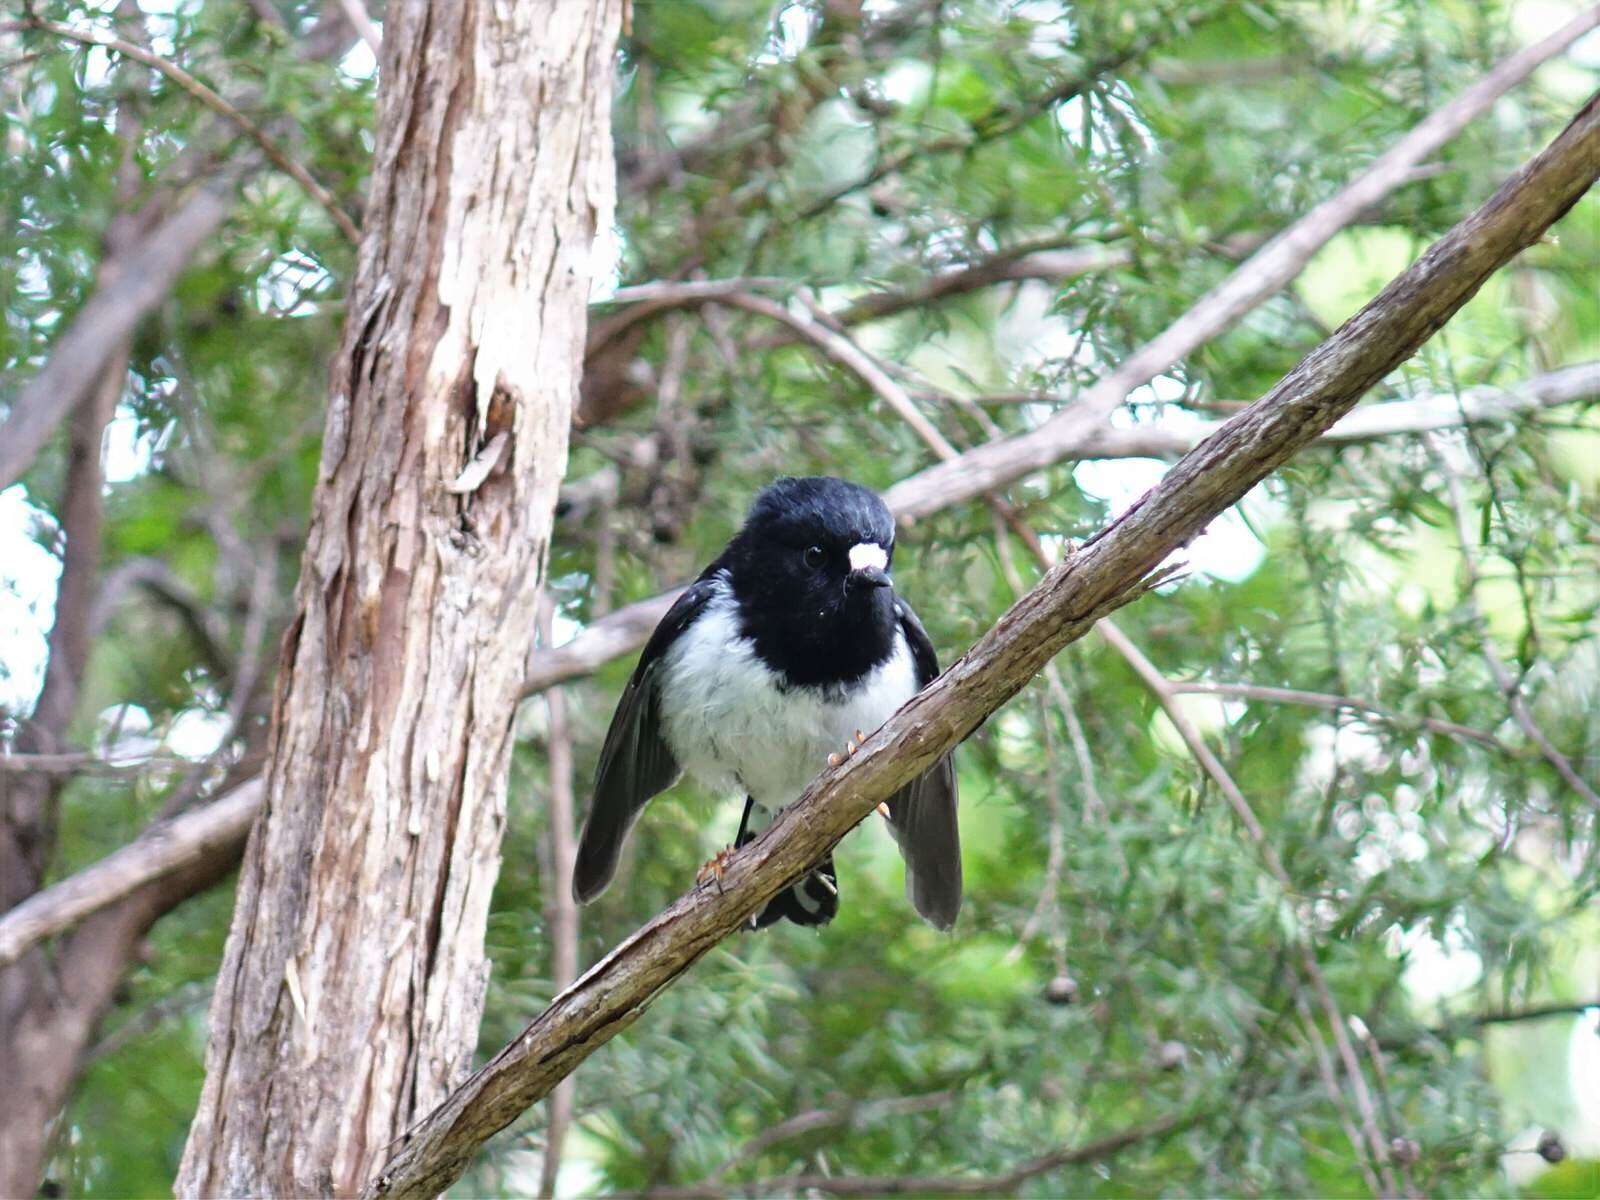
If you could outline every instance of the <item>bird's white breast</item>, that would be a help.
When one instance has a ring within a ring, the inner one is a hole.
[[[709,788],[750,795],[770,813],[793,801],[825,764],[830,753],[840,753],[854,732],[871,733],[918,691],[914,663],[903,635],[897,631],[891,656],[850,687],[835,688],[782,687],[780,677],[758,658],[753,641],[740,636],[734,600],[725,579],[711,601],[664,655],[658,683],[665,737],[682,766]]]

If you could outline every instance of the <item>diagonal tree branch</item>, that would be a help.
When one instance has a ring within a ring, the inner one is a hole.
[[[1554,369],[1507,388],[1481,387],[1458,394],[1432,394],[1365,406],[1350,412],[1317,440],[1322,444],[1343,445],[1508,420],[1571,403],[1600,398],[1600,360]],[[1149,425],[1126,428],[1103,425],[1067,457],[1076,458],[1179,457],[1221,428],[1221,422],[1205,422],[1182,428],[1158,421]]]
[[[1359,398],[1432,336],[1495,270],[1540,237],[1600,176],[1600,100],[1597,95],[1549,147],[1515,174],[1484,206],[1460,223],[1262,398],[1176,465],[1157,486],[1111,525],[1050,571],[1035,589],[1020,599],[972,649],[869,739],[856,756],[828,769],[761,835],[731,859],[719,887],[690,891],[614,950],[413,1130],[363,1193],[367,1196],[434,1196],[458,1178],[482,1143],[551,1091],[594,1051],[641,1016],[653,998],[854,827],[883,799],[965,738],[1068,643],[1084,635],[1098,619],[1143,594],[1161,576],[1161,562],[1354,406]]]
[[[236,859],[261,803],[262,786],[259,775],[226,793],[221,798],[175,818],[155,824],[131,842],[87,868],[27,898],[0,917],[0,969],[17,961],[28,949],[153,882],[211,859],[228,866]]]
[[[1074,405],[1034,430],[977,449],[953,463],[936,465],[896,485],[885,498],[901,518],[915,518],[1001,487],[1026,474],[1051,466],[1124,402],[1128,395],[1223,331],[1295,278],[1315,253],[1362,212],[1409,179],[1413,168],[1441,148],[1498,98],[1545,61],[1600,24],[1600,5],[1592,5],[1542,40],[1505,59],[1475,84],[1423,120],[1351,183],[1266,244],[1169,327],[1122,362],[1117,369],[1081,394]]]
[[[974,497],[1067,456],[1055,441],[1073,442],[1094,428],[1132,392],[1206,342],[1286,285],[1333,235],[1362,216],[1393,191],[1416,180],[1425,160],[1539,65],[1600,24],[1600,6],[1593,6],[1542,40],[1505,59],[1467,91],[1426,118],[1348,186],[1271,240],[1173,325],[1122,363],[1118,370],[1081,395],[1075,405],[1036,430],[996,444],[987,457],[944,466],[921,486],[889,496],[890,506],[910,518]],[[927,280],[920,300],[917,291],[875,294],[839,311],[844,324],[891,315],[909,305],[1000,282],[1007,278],[1071,276],[1128,262],[1128,251],[1107,249],[1031,254],[1020,248]],[[1110,54],[1035,99],[979,124],[979,142],[1004,133],[1081,91],[1086,83],[1139,57],[1171,32],[1167,30]],[[590,355],[646,317],[665,308],[703,302],[694,284],[658,284],[661,296],[596,324],[590,344]],[[863,177],[834,191],[800,214],[802,220],[826,210],[838,199],[926,155],[970,147],[969,134],[948,136],[886,156]],[[585,424],[615,412],[628,402],[599,397],[622,388],[595,369],[586,385]],[[938,502],[949,480],[981,466],[990,472],[987,482],[968,480],[960,494]],[[898,485],[903,490],[924,478],[919,475]],[[787,340],[780,334],[768,346]]]
[[[218,855],[236,856],[256,813],[260,799],[247,783],[228,818],[209,812],[215,804],[228,804],[233,794],[164,823],[86,871],[96,873],[93,885],[66,880],[31,900],[28,911],[0,915],[0,966],[37,941],[54,935],[121,896],[180,868],[181,847],[192,842],[213,846]],[[628,606],[586,628],[577,638],[552,650],[538,648],[530,655],[526,686],[529,695],[587,673],[638,648],[676,596],[677,591]],[[1173,681],[1171,690],[1354,711],[1399,725],[1416,723],[1429,732],[1464,739],[1504,753],[1509,749],[1490,733],[1442,720],[1393,712],[1365,699],[1242,684]],[[1509,391],[1483,390],[1466,394],[1459,407],[1471,417],[1490,420],[1600,394],[1600,363],[1587,363],[1550,372]],[[1425,397],[1358,409],[1336,423],[1318,442],[1354,440],[1444,427],[1459,418],[1456,402],[1443,397]],[[1190,449],[1202,439],[1189,432],[1114,430],[1112,452],[1160,456]],[[134,579],[161,592],[171,573],[152,560],[135,560],[154,573]],[[50,768],[75,771],[93,765],[75,759]],[[18,758],[16,767],[31,766]]]
[[[338,5],[348,20],[375,54],[381,54],[381,33],[368,12],[364,0],[338,0]]]
[[[1548,372],[1512,389],[1478,389],[1457,398],[1428,396],[1359,408],[1343,417],[1318,440],[1328,442],[1354,441],[1452,427],[1464,419],[1491,421],[1600,395],[1600,363],[1585,363]],[[608,662],[639,649],[680,592],[676,590],[628,605],[585,627],[575,638],[554,649],[536,648],[529,657],[524,690],[531,695],[559,683],[590,674]],[[1140,456],[1165,457],[1183,454],[1221,427],[1213,423],[1183,431],[1154,426],[1118,429],[1104,423],[1062,451],[1065,458]],[[123,879],[131,889],[176,870],[174,863],[141,839],[130,845],[116,872],[102,877]],[[31,927],[52,936],[101,905],[116,902],[122,893],[107,885],[78,892],[71,907],[50,908],[55,915]],[[758,278],[673,286],[690,288],[698,299],[721,299],[762,285]],[[232,841],[218,844],[218,852],[236,856],[256,812],[252,806],[230,823]],[[170,837],[181,841],[184,822],[195,822],[197,830],[212,821],[203,807],[173,819]],[[0,946],[27,946],[34,937],[11,930],[9,914],[0,918]],[[56,355],[37,381],[62,378],[56,368],[71,370],[77,356]],[[52,385],[27,388],[25,394],[56,400],[71,394]],[[0,436],[0,480],[4,479],[15,442]],[[644,302],[663,298],[645,287],[629,290],[628,298]],[[226,210],[218,206],[214,221],[219,224]],[[38,446],[21,457],[23,468]],[[25,412],[20,398],[13,419]],[[100,334],[93,331],[84,341],[98,341]],[[87,308],[79,321],[92,315]]]

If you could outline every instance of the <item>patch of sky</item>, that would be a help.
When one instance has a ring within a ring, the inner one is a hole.
[[[149,472],[157,454],[167,445],[173,428],[170,423],[159,428],[148,427],[134,410],[126,404],[119,404],[105,432],[102,463],[105,482],[109,485],[127,482]]]
[[[315,259],[299,250],[291,249],[278,256],[256,278],[255,300],[258,310],[269,316],[292,317],[314,315],[320,308],[312,298],[330,288],[333,282],[331,274]]]
[[[349,80],[360,82],[371,79],[377,73],[378,63],[377,58],[371,46],[362,38],[358,38],[339,62],[338,71]]]
[[[25,487],[17,484],[0,493],[0,711],[16,715],[30,711],[42,684],[47,655],[46,634],[53,621],[61,562],[40,543],[40,536],[55,527],[49,516],[29,503]]]
[[[1266,547],[1254,531],[1277,510],[1274,502],[1263,493],[1228,509],[1186,548],[1171,555],[1167,561],[1185,564],[1189,571],[1228,582],[1240,582],[1250,577],[1265,559]],[[1124,512],[1163,479],[1171,464],[1154,458],[1083,460],[1074,470],[1074,480],[1083,492],[1104,502],[1112,519]],[[1162,375],[1130,396],[1130,402],[1113,413],[1111,420],[1115,427],[1128,428],[1147,422],[1136,406],[1154,401],[1159,404],[1162,427],[1179,430],[1204,428],[1204,419],[1171,403],[1184,394],[1182,382]],[[1241,507],[1250,506],[1248,519]]]

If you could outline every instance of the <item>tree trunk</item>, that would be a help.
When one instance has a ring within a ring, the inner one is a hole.
[[[499,855],[512,715],[520,693],[583,355],[591,236],[611,210],[610,90],[622,0],[404,1],[386,11],[372,198],[342,346],[334,366],[323,456],[292,621],[282,648],[263,815],[245,852],[232,927],[212,1007],[206,1078],[176,1187],[181,1195],[323,1195],[356,1193],[388,1144],[460,1079],[470,1063],[487,972],[482,937]]]

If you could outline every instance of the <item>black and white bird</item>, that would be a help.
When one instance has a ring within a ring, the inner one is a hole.
[[[592,803],[580,840],[573,876],[573,893],[581,903],[599,896],[615,873],[625,836],[646,803],[687,771],[709,788],[747,797],[735,848],[754,837],[753,816],[763,824],[797,797],[826,762],[863,732],[872,732],[939,673],[929,636],[908,604],[895,595],[889,573],[894,551],[894,518],[875,492],[837,478],[781,478],[758,494],[739,533],[674,604],[654,631],[618,704],[600,755]],[[954,925],[962,895],[955,770],[948,755],[887,801],[888,822],[907,864],[907,895],[918,913],[941,930]],[[784,918],[802,925],[825,925],[838,911],[838,885],[831,854],[754,917],[757,929]]]

